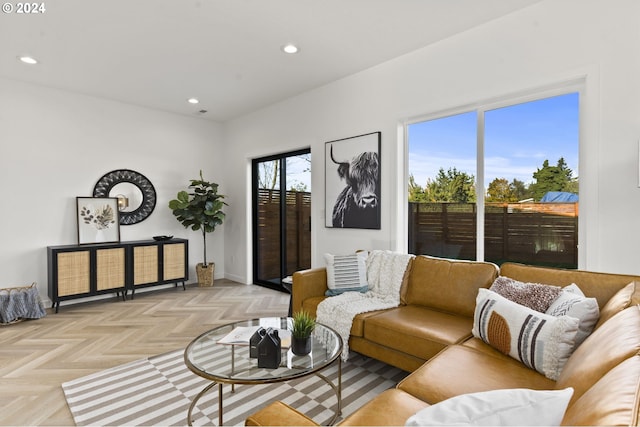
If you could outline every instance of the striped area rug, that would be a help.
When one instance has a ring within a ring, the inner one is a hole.
[[[92,425],[101,426],[109,425],[146,426],[150,425],[177,426],[185,425],[188,408],[192,400],[209,382],[191,372],[184,364],[182,349],[109,369],[61,384],[69,407],[78,426]],[[237,385],[233,394],[230,386],[224,386],[223,412],[225,425],[243,425],[247,416],[275,400],[280,400],[303,412],[322,425],[332,418],[336,400],[333,390],[315,375],[288,382],[263,385]],[[339,420],[353,412],[375,396],[398,383],[407,373],[378,361],[353,353],[348,361],[342,364],[342,416]],[[193,426],[218,424],[217,386],[201,399],[193,412]],[[337,385],[337,363],[321,372]]]

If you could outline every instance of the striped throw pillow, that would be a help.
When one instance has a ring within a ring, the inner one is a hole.
[[[565,316],[556,317],[536,311],[507,299],[492,291],[483,288],[478,291],[472,334],[499,351],[521,362],[526,366],[539,372],[552,380],[557,380],[567,360],[573,352],[576,335],[578,331],[579,320],[573,317]]]
[[[334,296],[348,291],[365,292],[369,289],[366,277],[366,260],[369,252],[364,251],[353,254],[347,255],[340,255],[324,254],[327,272],[327,283],[328,289],[325,294],[328,296]]]

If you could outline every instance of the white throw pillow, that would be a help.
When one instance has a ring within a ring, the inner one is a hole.
[[[344,255],[333,255],[328,253],[324,255],[326,263],[327,277],[327,285],[328,289],[326,292],[326,296],[335,296],[347,291],[364,292],[368,291],[368,286],[366,274],[366,260],[368,256],[368,251],[361,251],[354,254]]]
[[[572,284],[563,288],[561,293],[548,309],[545,313],[555,316],[559,316],[566,315],[572,317],[578,318],[580,322],[577,334],[575,340],[575,347],[577,348],[592,332],[599,318],[599,307],[596,299],[586,297],[576,284]]]
[[[536,311],[513,302],[487,289],[481,288],[478,293],[474,316],[473,335],[500,351],[520,361],[526,366],[536,370],[552,380],[557,380],[568,358],[572,354],[579,323],[578,319],[567,316],[556,317]]]
[[[406,422],[405,426],[459,426],[463,425],[486,426],[560,426],[569,402],[573,394],[573,387],[562,390],[507,389],[467,394],[454,397],[423,409],[410,417]]]

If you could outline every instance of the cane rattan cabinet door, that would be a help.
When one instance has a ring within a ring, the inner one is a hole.
[[[85,294],[90,292],[91,279],[90,268],[90,250],[84,250],[84,251],[64,252],[57,253],[57,292],[58,296],[67,296],[81,294]]]
[[[187,269],[186,260],[187,255],[185,243],[165,243],[163,246],[163,280],[186,280],[186,273]]]
[[[156,283],[159,282],[159,252],[158,245],[154,244],[148,245],[137,245],[132,247],[133,257],[133,285],[136,286]]]
[[[96,255],[96,290],[101,291],[126,287],[126,247],[118,247],[107,249],[98,249],[95,251]]]

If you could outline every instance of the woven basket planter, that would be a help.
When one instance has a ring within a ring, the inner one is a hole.
[[[196,270],[198,282],[198,287],[212,287],[214,283],[214,277],[215,265],[213,262],[209,262],[206,267],[201,263],[196,264]]]

